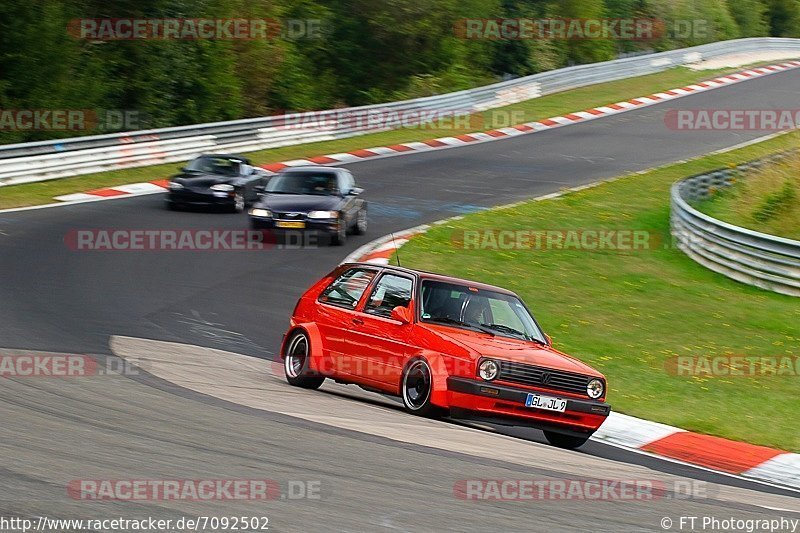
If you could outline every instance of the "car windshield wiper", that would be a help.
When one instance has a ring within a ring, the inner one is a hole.
[[[481,326],[488,329],[502,332],[521,337],[526,340],[540,342],[538,340],[524,332],[518,330],[509,326],[502,324],[496,324],[481,324]]]
[[[497,334],[490,329],[479,326],[481,325],[473,324],[469,323],[447,317],[435,317],[431,318],[425,319],[426,321],[431,322],[439,323],[449,325],[454,325],[476,330],[495,336]]]

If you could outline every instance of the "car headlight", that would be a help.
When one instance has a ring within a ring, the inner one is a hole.
[[[171,190],[179,190],[184,188],[185,187],[181,184],[176,182],[171,182],[168,184],[168,188]]]
[[[478,373],[481,378],[487,381],[494,380],[497,376],[499,372],[499,365],[495,361],[490,359],[486,359],[481,362],[478,369]]]
[[[603,381],[599,379],[592,379],[587,386],[587,393],[589,397],[595,399],[599,398],[603,396],[605,387]]]
[[[250,211],[250,215],[255,217],[259,217],[268,218],[272,216],[272,214],[270,210],[259,208],[255,208]]]
[[[308,218],[315,219],[333,219],[338,218],[339,214],[337,211],[326,211],[319,210],[315,211],[310,211],[308,214]]]
[[[229,184],[216,184],[212,186],[211,185],[210,190],[214,191],[223,192],[230,192],[234,190],[233,186]]]

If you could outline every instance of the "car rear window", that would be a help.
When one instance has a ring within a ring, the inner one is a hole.
[[[336,305],[348,308],[355,308],[364,292],[376,275],[376,271],[368,269],[358,268],[353,268],[345,271],[322,292],[319,298],[320,302]]]

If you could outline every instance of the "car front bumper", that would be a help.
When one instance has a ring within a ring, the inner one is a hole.
[[[287,231],[311,231],[332,234],[337,232],[339,221],[334,219],[307,219],[291,221],[292,220],[283,220],[277,221],[273,218],[250,216],[250,224],[253,229],[262,230]],[[280,227],[276,222],[303,223],[303,227]]]
[[[235,199],[233,193],[207,191],[195,191],[188,189],[181,189],[177,190],[170,190],[167,194],[165,201],[169,204],[203,207],[212,207],[216,206],[223,207],[230,207],[235,205]]]
[[[447,380],[448,402],[453,417],[477,420],[502,425],[524,426],[553,431],[578,436],[587,437],[596,431],[608,416],[611,410],[610,405],[600,401],[576,399],[565,396],[560,396],[568,401],[564,413],[528,407],[525,404],[528,394],[540,392],[450,375]],[[540,393],[548,396],[558,395],[551,392]]]

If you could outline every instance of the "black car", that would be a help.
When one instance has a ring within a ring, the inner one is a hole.
[[[343,244],[349,232],[364,234],[367,228],[367,202],[358,196],[364,191],[357,186],[352,175],[348,170],[340,168],[312,166],[286,168],[271,178],[259,200],[250,211],[251,228],[261,230],[309,230],[328,234],[334,244]]]
[[[189,206],[221,208],[235,212],[242,212],[249,205],[257,201],[259,192],[269,180],[269,174],[262,169],[252,166],[249,160],[240,156],[225,154],[205,154],[197,157],[181,169],[181,173],[172,177],[168,185],[167,206],[172,209]]]

